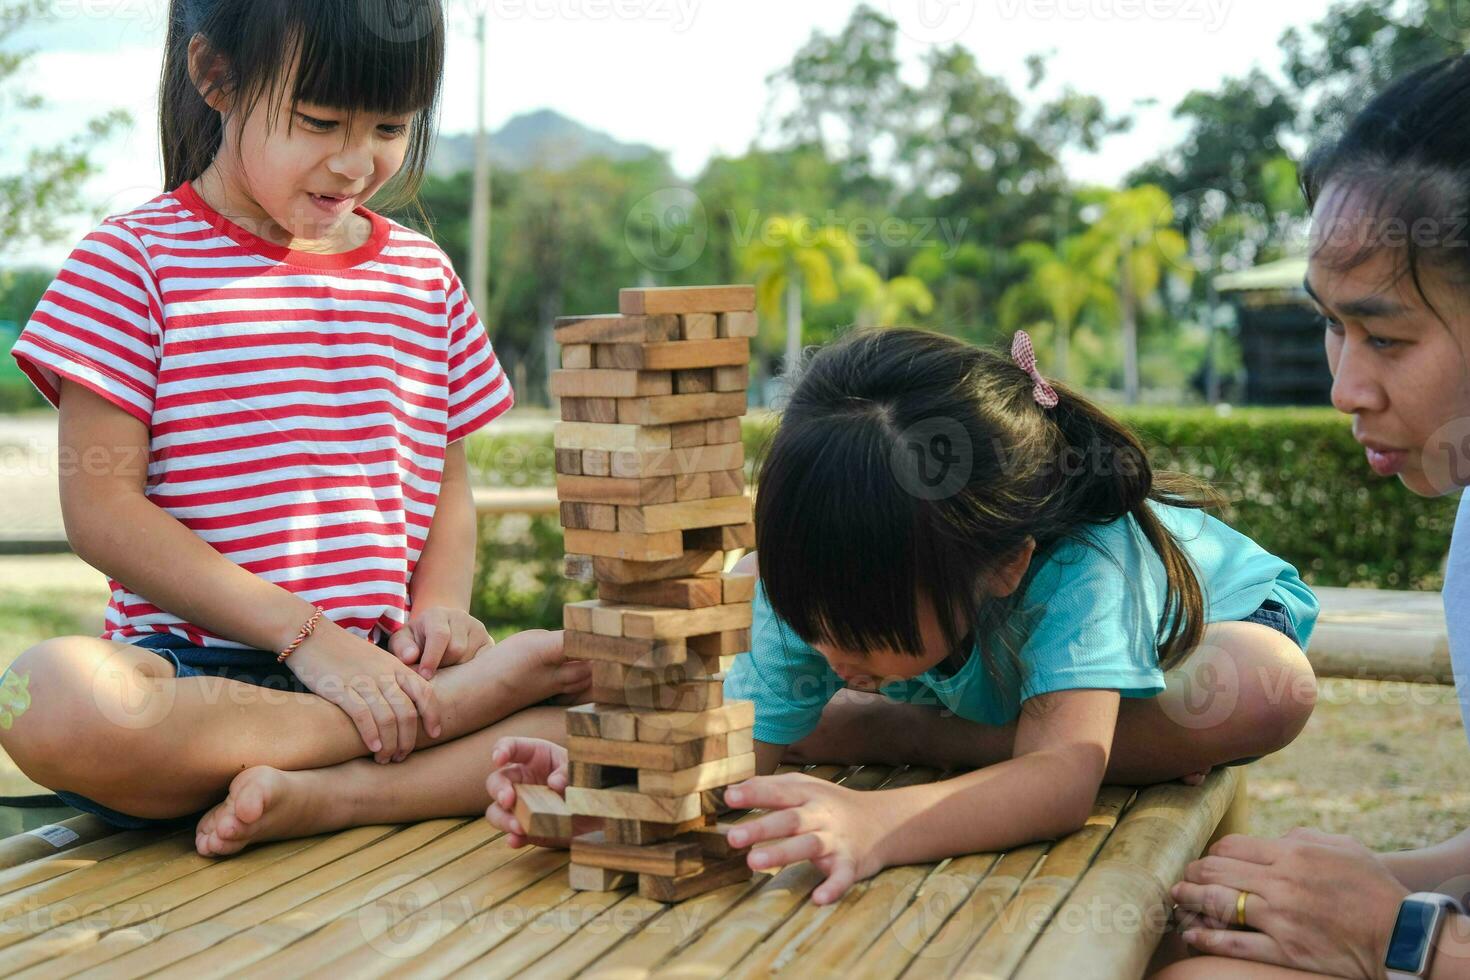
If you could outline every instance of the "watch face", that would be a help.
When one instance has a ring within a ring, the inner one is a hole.
[[[1385,964],[1387,969],[1404,972],[1416,972],[1422,968],[1434,921],[1440,912],[1439,908],[1431,903],[1413,900],[1407,900],[1402,903],[1390,942]]]

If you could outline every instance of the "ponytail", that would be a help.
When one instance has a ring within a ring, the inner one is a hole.
[[[160,83],[159,128],[164,166],[164,191],[173,191],[186,182],[197,179],[210,165],[222,144],[223,128],[220,115],[207,104],[191,77],[189,61],[189,43],[196,34],[212,35],[208,21],[218,5],[214,0],[171,0],[163,65]]]

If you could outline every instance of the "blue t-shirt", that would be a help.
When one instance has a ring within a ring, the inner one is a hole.
[[[1092,544],[1069,540],[1058,543],[1037,570],[1006,627],[1015,655],[999,650],[992,669],[976,644],[965,661],[952,675],[934,668],[912,679],[881,685],[880,692],[891,699],[945,708],[964,719],[999,726],[1015,720],[1023,702],[1044,693],[1074,689],[1111,689],[1131,698],[1155,696],[1167,686],[1156,656],[1166,594],[1164,564],[1131,514],[1108,524],[1088,527],[1083,534]],[[1285,606],[1304,648],[1308,643],[1320,605],[1295,568],[1205,512],[1149,502],[1192,561],[1205,598],[1205,623],[1245,619],[1269,598]],[[723,686],[726,699],[750,699],[756,705],[755,739],[772,744],[793,744],[816,728],[825,705],[844,684],[822,656],[772,612],[763,584],[758,584],[753,609],[752,650],[736,658]]]

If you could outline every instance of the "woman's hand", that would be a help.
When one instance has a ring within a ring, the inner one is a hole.
[[[438,739],[442,729],[437,696],[429,682],[386,651],[346,630],[325,622],[284,662],[309,690],[341,708],[352,720],[368,750],[379,764],[403,760],[415,747],[420,718],[430,736]]]
[[[569,842],[529,837],[515,815],[517,784],[545,785],[564,797],[569,780],[568,754],[565,748],[547,740],[525,737],[508,737],[497,740],[492,750],[492,763],[495,767],[488,776],[486,786],[491,803],[485,814],[491,824],[506,833],[509,846],[519,848],[529,843],[552,847],[566,847]]]
[[[416,665],[415,670],[427,680],[441,667],[468,662],[483,649],[495,644],[482,623],[464,610],[442,606],[429,606],[412,612],[407,622],[389,638],[389,650],[405,665]]]
[[[1191,863],[1171,894],[1182,909],[1203,914],[1207,924],[1187,927],[1182,938],[1203,952],[1343,977],[1375,979],[1384,975],[1383,960],[1401,901],[1409,892],[1368,848],[1350,838],[1299,827],[1277,841],[1232,834],[1211,847],[1209,855]],[[1247,930],[1211,927],[1236,922],[1236,904],[1241,891],[1249,892],[1245,906]]]
[[[858,792],[800,772],[756,777],[730,786],[723,795],[726,805],[735,808],[760,808],[775,811],[735,826],[728,834],[729,843],[736,848],[777,841],[751,850],[747,864],[757,872],[809,859],[827,878],[813,891],[812,898],[818,906],[838,901],[853,883],[870,877],[886,866],[879,849],[886,830],[874,816],[878,794]]]

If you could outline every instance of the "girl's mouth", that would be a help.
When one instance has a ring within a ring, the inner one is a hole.
[[[332,197],[314,194],[308,192],[308,196],[317,207],[328,214],[339,215],[351,210],[355,199],[348,197]]]

